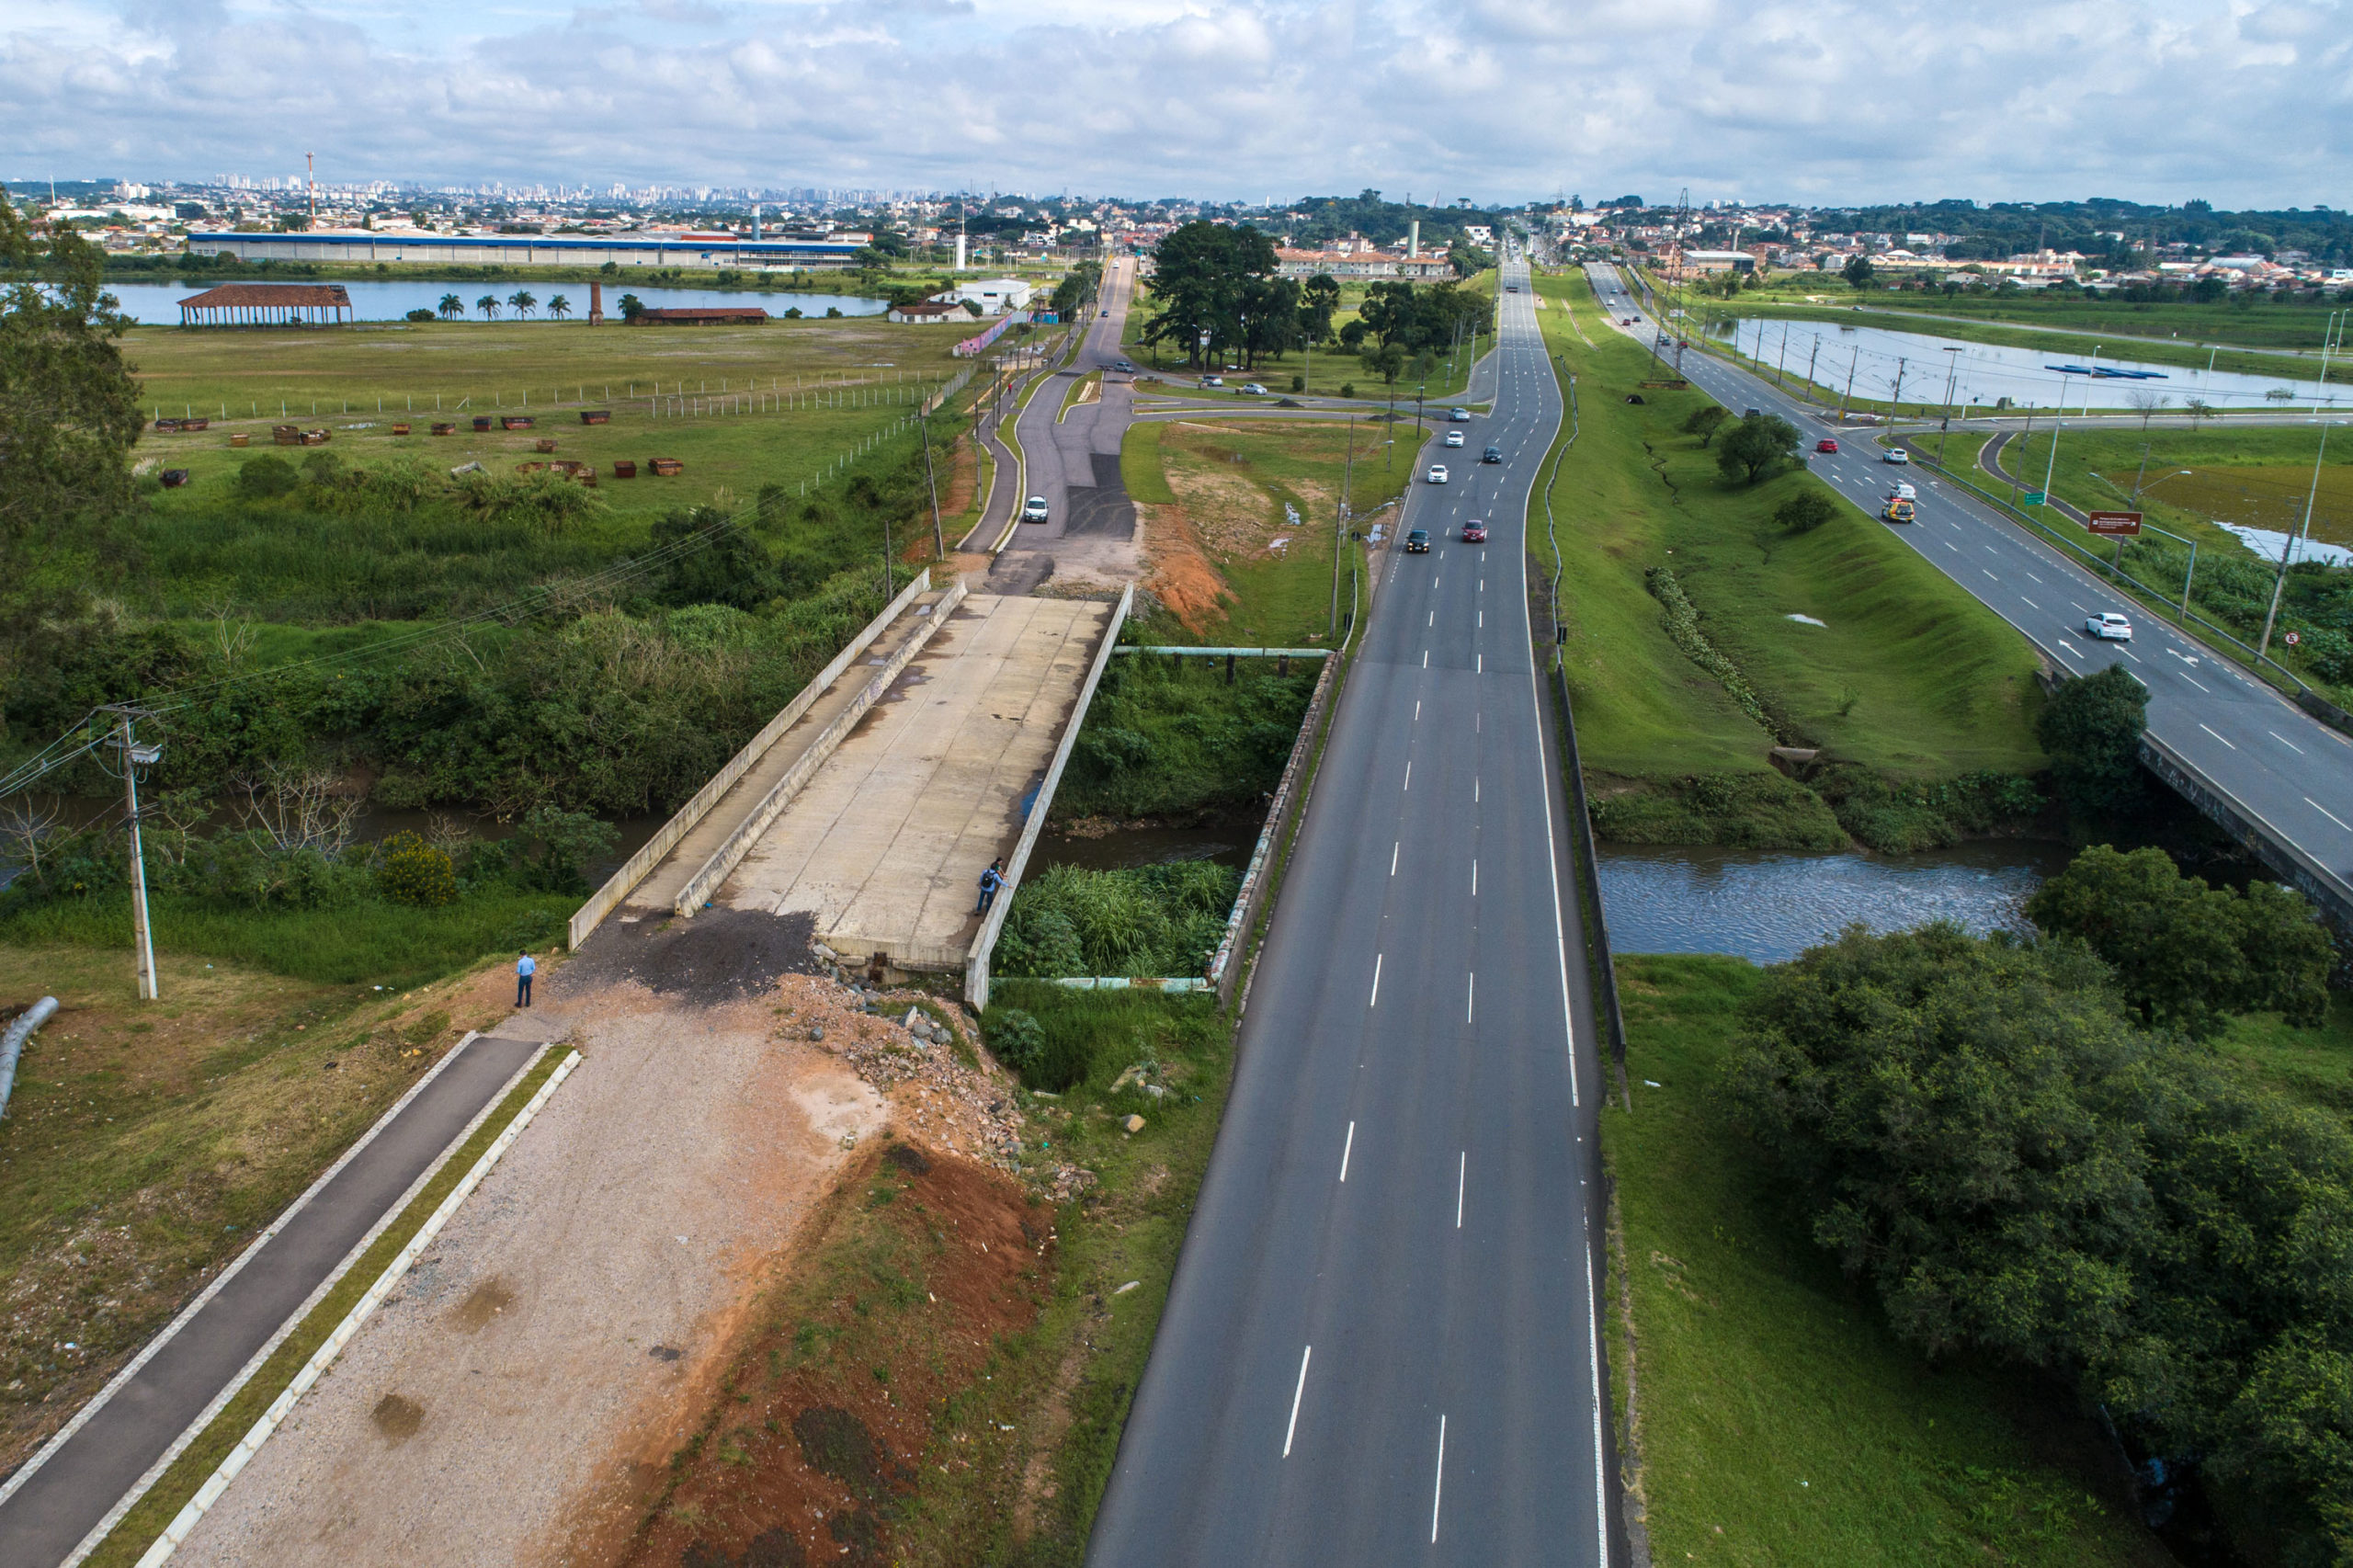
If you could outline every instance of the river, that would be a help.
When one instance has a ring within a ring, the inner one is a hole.
[[[2078,349],[2040,350],[1984,344],[1870,325],[1770,318],[1715,320],[1711,330],[1728,341],[1736,331],[1742,353],[1796,381],[1812,366],[1813,381],[1843,394],[1849,383],[1856,401],[1892,402],[1899,375],[1904,401],[1935,403],[1946,402],[1949,372],[1952,376],[1951,403],[1960,409],[1984,415],[2006,397],[2014,408],[2052,409],[2064,393],[2067,409],[2136,409],[2135,392],[2161,397],[2177,412],[2193,397],[2220,409],[2279,407],[2270,392],[2285,388],[2295,394],[2286,406],[2310,409],[2317,397],[2333,405],[2353,402],[2353,390],[2286,376],[2268,377],[2131,360],[2089,338]],[[2052,366],[2151,370],[2162,379],[2108,379],[2063,374]]]
[[[554,295],[565,295],[576,318],[586,315],[589,284],[517,279],[458,281],[409,278],[377,281],[323,278],[317,282],[341,284],[351,298],[354,317],[362,321],[400,321],[412,309],[437,309],[443,294],[456,293],[466,303],[469,320],[481,319],[472,303],[485,293],[498,297],[500,320],[510,314],[504,301],[508,295],[526,289],[537,297],[540,312]],[[866,316],[885,312],[888,302],[879,299],[783,290],[698,289],[641,285],[624,279],[604,281],[605,311],[617,320],[621,293],[633,293],[650,308],[760,307],[778,316],[795,307],[807,316],[822,316],[832,307],[846,316]],[[180,301],[217,284],[150,283],[119,281],[107,285],[125,313],[142,324],[178,324]]]

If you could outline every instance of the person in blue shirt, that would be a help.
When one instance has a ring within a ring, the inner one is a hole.
[[[1002,869],[1002,857],[991,862],[979,880],[980,897],[974,914],[985,915],[997,893],[1005,884]]]
[[[536,969],[535,959],[526,950],[519,956],[516,970],[517,980],[517,995],[516,1006],[528,1009],[531,1005],[532,983]]]

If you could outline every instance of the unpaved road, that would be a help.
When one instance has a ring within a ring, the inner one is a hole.
[[[687,992],[659,995],[596,946],[546,978],[534,1020],[564,1027],[585,1060],[402,1285],[176,1554],[176,1568],[320,1562],[343,1567],[566,1562],[574,1541],[606,1533],[616,1521],[578,1517],[579,1500],[603,1496],[623,1510],[667,1460],[722,1365],[737,1323],[847,1157],[845,1142],[871,1137],[888,1114],[883,1100],[821,1046],[779,1039],[770,971],[738,991],[707,970]]]

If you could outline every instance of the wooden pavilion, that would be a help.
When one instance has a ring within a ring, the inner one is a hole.
[[[343,324],[354,319],[347,289],[341,285],[314,285],[234,283],[220,286],[179,302],[183,325],[306,325]]]

